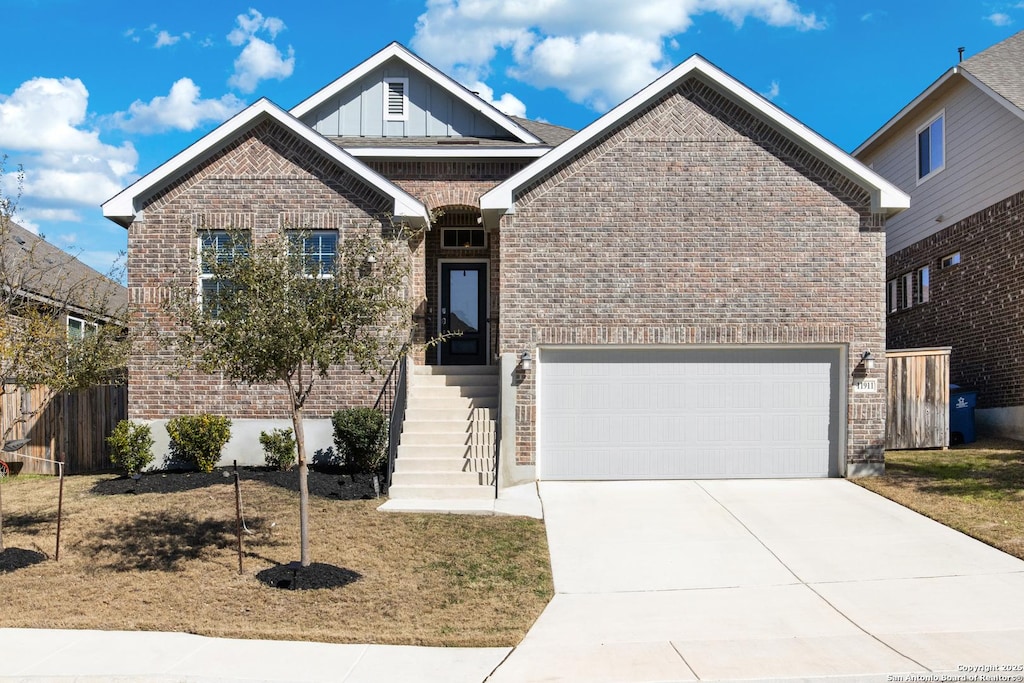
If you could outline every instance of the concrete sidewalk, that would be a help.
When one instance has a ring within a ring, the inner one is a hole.
[[[760,679],[940,680],[939,672],[959,676],[978,674],[959,667],[993,665],[1009,667],[973,680],[1023,680],[1024,652],[1024,562],[843,480],[541,483],[541,489],[557,594],[522,642],[492,677],[489,683],[563,682],[625,682]]]
[[[0,679],[3,683],[52,681],[57,682],[129,681],[201,683],[302,681],[313,683],[389,683],[399,681],[431,683],[479,683],[485,680],[508,654],[510,648],[438,648],[374,645],[345,645],[304,642],[218,639],[180,633],[15,629],[0,629]]]

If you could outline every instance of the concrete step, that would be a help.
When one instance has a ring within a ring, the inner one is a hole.
[[[453,487],[474,485],[479,486],[493,486],[493,473],[465,471],[461,472],[395,472],[392,476],[392,487],[399,486],[436,486]]]
[[[465,410],[465,419],[469,420],[469,411],[474,408],[498,408],[498,396],[472,397],[427,397],[410,395],[407,405],[406,417],[409,418],[409,411],[422,409],[437,410]]]
[[[471,452],[471,446],[463,444],[433,445],[411,444],[413,445],[400,444],[397,449],[396,458],[461,458],[472,457],[479,454]]]
[[[409,402],[421,399],[475,398],[476,397],[497,398],[500,389],[495,385],[443,386],[420,386],[415,384],[409,387],[408,396]]]
[[[498,386],[499,380],[498,375],[482,374],[439,374],[435,375],[417,375],[412,382],[411,386],[420,387],[465,386]]]
[[[468,419],[468,415],[464,416],[459,419],[408,419],[408,410],[407,412],[407,419],[403,422],[402,433],[407,434],[448,433],[460,433],[468,435],[471,431],[471,424]]]
[[[415,365],[413,375],[435,375],[458,374],[467,375],[471,374],[492,375],[499,375],[499,366],[495,365]]]
[[[396,458],[394,471],[406,473],[421,472],[493,472],[495,468],[494,456],[470,458],[462,457],[444,457]]]
[[[403,431],[399,443],[403,445],[447,445],[494,444],[494,435],[488,437],[488,432],[442,432],[422,433]]]
[[[489,500],[495,498],[495,491],[493,486],[470,485],[444,486],[422,485],[393,485],[388,490],[388,498],[399,500],[413,500],[417,499],[432,500]]]
[[[473,411],[473,407],[457,407],[451,408],[439,407],[431,407],[432,403],[408,405],[405,414],[405,424],[414,423],[418,424],[433,422],[444,423],[457,420],[462,422],[468,431],[470,417]],[[497,410],[490,410],[490,419],[495,419]]]

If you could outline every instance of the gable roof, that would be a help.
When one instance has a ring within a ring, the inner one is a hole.
[[[483,195],[480,201],[481,210],[488,225],[493,225],[503,213],[514,213],[515,193],[585,149],[592,143],[689,77],[699,74],[713,87],[752,113],[767,121],[801,147],[869,192],[873,211],[892,215],[909,207],[909,197],[895,186],[807,127],[700,56],[694,55],[580,131],[547,154]]]
[[[357,82],[365,76],[391,59],[400,60],[408,67],[446,91],[471,109],[477,111],[499,128],[506,131],[514,139],[524,144],[543,144],[538,137],[469,90],[421,59],[398,42],[393,42],[386,47],[294,107],[289,111],[294,117],[301,118]]]
[[[885,137],[885,135],[953,78],[963,78],[1019,118],[1024,119],[1024,31],[1021,31],[977,54],[949,69],[854,150],[853,155],[859,156]]]
[[[423,204],[354,157],[338,147],[265,98],[262,98],[225,122],[196,142],[101,205],[104,216],[125,227],[131,224],[144,201],[219,152],[224,146],[264,121],[274,121],[331,159],[338,167],[351,173],[392,201],[394,217],[420,227],[429,225],[429,214]]]
[[[67,304],[74,311],[84,314],[92,313],[103,318],[123,311],[128,302],[127,289],[36,234],[12,221],[2,219],[4,224],[0,229],[8,232],[0,242],[2,265],[11,271],[5,278],[5,285],[23,288],[21,295],[31,299],[53,304]],[[94,311],[83,306],[103,302],[106,310]]]

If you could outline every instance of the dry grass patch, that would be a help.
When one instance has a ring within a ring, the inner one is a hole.
[[[862,486],[1024,560],[1024,442],[992,439],[953,447],[948,450],[890,451],[886,453],[886,474],[882,477],[870,477],[852,480]]]
[[[385,514],[375,511],[383,499],[363,500],[370,487],[346,476],[310,473],[312,560],[320,566],[310,578],[336,587],[307,590],[275,588],[290,572],[279,567],[299,558],[297,474],[244,471],[242,487],[246,526],[253,533],[244,537],[244,575],[237,574],[234,481],[221,474],[147,474],[137,483],[111,474],[66,478],[60,561],[53,561],[56,524],[57,480],[12,478],[3,484],[4,540],[7,549],[0,557],[0,627],[34,627],[182,631],[210,636],[452,646],[509,646],[517,644],[553,594],[547,546],[542,522],[521,518],[444,515]]]

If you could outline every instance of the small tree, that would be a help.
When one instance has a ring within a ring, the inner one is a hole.
[[[197,301],[194,281],[172,286],[166,309],[181,329],[169,339],[181,363],[209,373],[219,373],[236,382],[250,384],[277,383],[286,387],[297,449],[300,498],[301,566],[310,565],[308,517],[308,471],[303,419],[305,404],[318,380],[327,376],[331,367],[352,363],[363,372],[378,372],[401,353],[410,337],[412,317],[405,286],[409,273],[408,232],[389,225],[343,236],[332,265],[303,252],[303,238],[271,237],[251,245],[246,233],[233,234],[230,254],[212,253],[202,263],[217,286],[206,288],[202,302]]]

